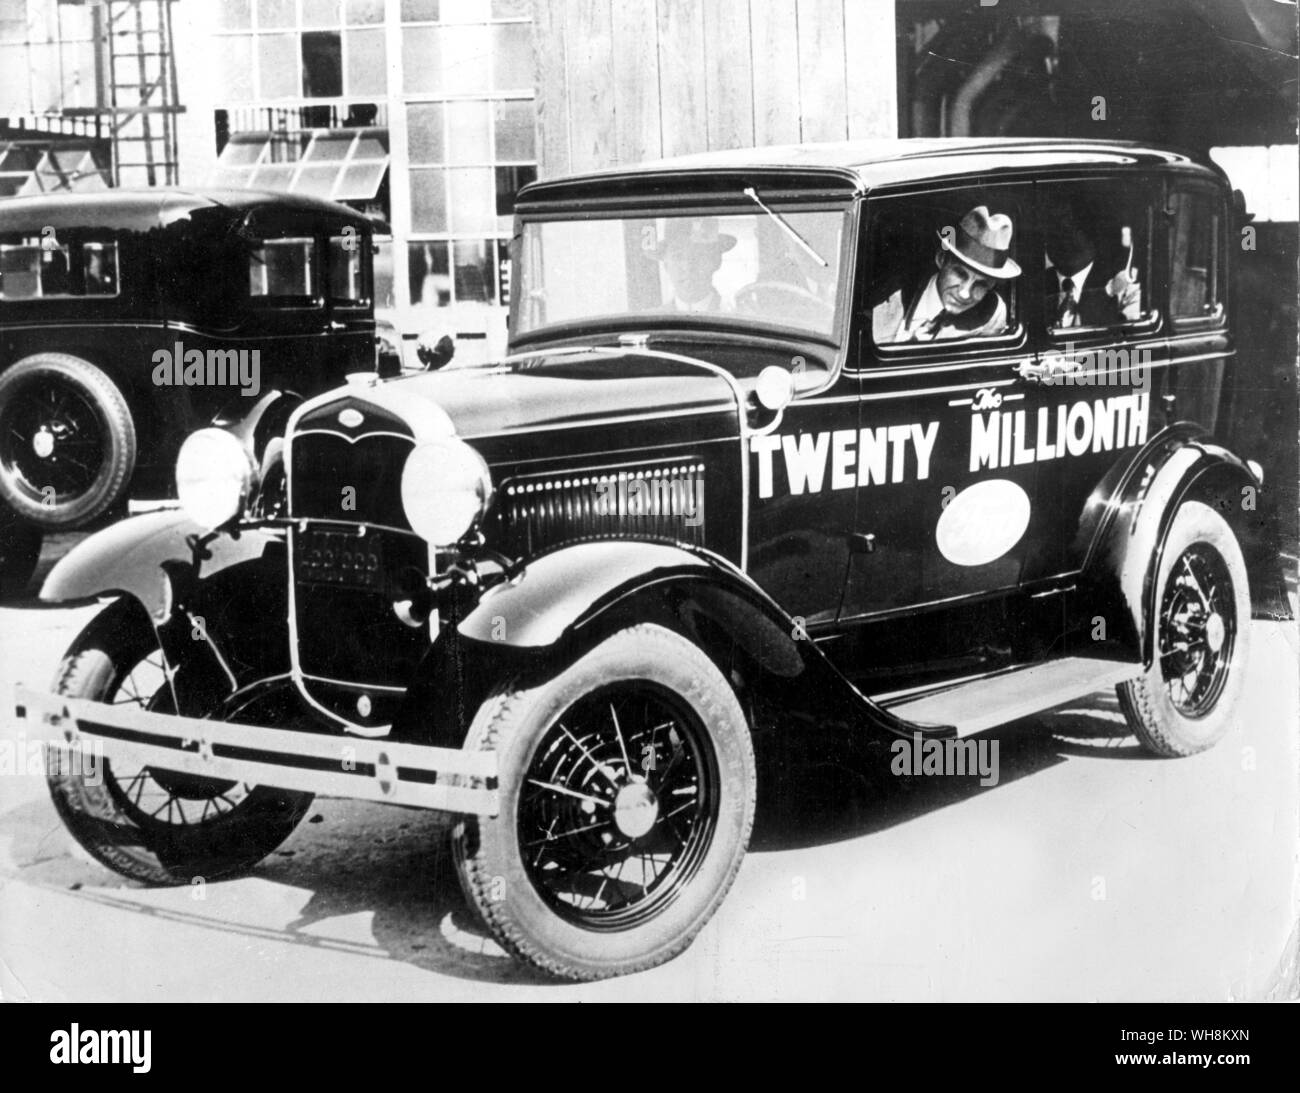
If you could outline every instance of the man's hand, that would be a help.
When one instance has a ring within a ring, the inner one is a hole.
[[[1136,321],[1142,317],[1141,286],[1136,280],[1131,278],[1128,270],[1122,270],[1107,283],[1105,291],[1116,300],[1116,304],[1124,321]]]

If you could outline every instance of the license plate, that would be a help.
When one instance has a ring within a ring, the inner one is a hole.
[[[377,590],[382,587],[383,564],[381,538],[375,535],[361,536],[346,532],[309,530],[301,536],[298,558],[298,578],[306,581],[343,587]]]

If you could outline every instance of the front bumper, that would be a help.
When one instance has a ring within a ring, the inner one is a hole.
[[[443,811],[493,816],[498,812],[497,767],[495,751],[472,751],[287,730],[120,708],[102,703],[17,687],[16,714],[34,724],[47,746],[65,755],[97,760],[98,756],[207,778]]]

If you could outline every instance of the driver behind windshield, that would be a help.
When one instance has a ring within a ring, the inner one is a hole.
[[[720,232],[717,217],[668,219],[655,252],[667,276],[669,291],[663,305],[670,310],[682,312],[719,312],[732,310],[731,300],[724,300],[713,282],[713,276],[721,266],[722,256],[736,245],[736,237]]]

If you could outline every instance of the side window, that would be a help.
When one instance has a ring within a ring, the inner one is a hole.
[[[1154,316],[1150,290],[1152,215],[1148,186],[1141,181],[1098,181],[1043,184],[1040,189],[1044,252],[1033,273],[1043,295],[1043,313],[1051,334],[1068,338],[1076,328],[1105,329],[1153,320]]]
[[[349,230],[348,234],[332,236],[329,240],[328,261],[328,275],[329,295],[331,302],[337,305],[356,307],[369,303],[370,294],[366,276],[367,263],[364,259],[370,250],[371,241],[369,236]]]
[[[1170,307],[1175,326],[1185,326],[1195,320],[1216,322],[1222,319],[1224,310],[1221,279],[1224,220],[1221,203],[1212,191],[1198,190],[1176,190],[1171,197],[1170,207],[1172,214],[1169,228],[1171,281],[1170,286]]]
[[[118,294],[117,243],[60,240],[47,236],[9,236],[0,241],[0,299],[34,299],[54,297],[111,296]]]
[[[974,189],[877,201],[869,218],[871,279],[867,299],[875,345],[889,346],[945,340],[997,338],[1018,332],[1018,300],[1023,278],[1020,231],[1022,220],[1021,204],[1008,191]]]
[[[282,306],[301,306],[313,304],[318,295],[315,257],[316,241],[309,237],[287,237],[263,240],[253,246],[249,256],[249,287],[253,301]]]

